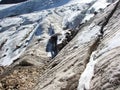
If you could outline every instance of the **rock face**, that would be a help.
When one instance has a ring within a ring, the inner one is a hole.
[[[95,66],[95,68],[94,77],[92,78],[91,85],[91,89],[96,90],[119,90],[120,88],[120,70],[119,51],[120,47],[119,49],[120,42],[119,44],[120,37],[119,39],[120,28],[119,23],[120,25],[120,21],[118,20],[120,17],[119,12],[120,14],[120,3],[118,3],[118,5],[112,14],[110,19],[109,20],[107,24],[103,29],[104,34],[103,35],[102,40],[101,38],[101,42],[98,47],[96,53],[97,57],[96,60],[98,61]]]
[[[119,16],[120,10],[120,0],[108,0],[106,1],[114,3],[112,5],[106,4],[107,8],[106,8],[101,12],[97,14],[93,17],[88,19],[88,17],[84,17],[84,15],[88,15],[88,12],[91,12],[93,14],[97,12],[91,7],[95,7],[95,1],[88,4],[83,4],[79,7],[72,8],[70,3],[64,6],[66,8],[60,7],[61,8],[50,9],[46,11],[39,11],[44,8],[35,9],[40,12],[35,12],[27,14],[29,10],[26,8],[25,13],[17,11],[18,16],[14,16],[10,17],[12,15],[16,15],[16,12],[8,12],[8,14],[4,16],[0,13],[1,17],[0,26],[1,24],[0,31],[0,36],[1,40],[0,45],[0,66],[1,64],[0,71],[0,89],[3,90],[63,90],[120,90],[120,63],[119,59],[120,35],[120,20],[119,22],[120,14]],[[14,11],[18,10],[12,5],[13,11]],[[24,4],[20,4],[16,7],[24,6]],[[70,12],[75,12],[74,16]],[[69,11],[70,16],[66,15]],[[72,5],[74,6],[77,4],[75,3]],[[70,19],[66,18],[69,17]],[[1,12],[5,10],[0,11]]]
[[[59,53],[53,62],[49,66],[50,69],[47,69],[45,74],[41,76],[40,80],[36,87],[35,86],[35,90],[76,90],[78,85],[78,89],[79,90],[119,90],[119,65],[117,61],[119,57],[119,50],[117,53],[116,48],[118,49],[119,45],[118,40],[119,42],[118,37],[119,27],[116,27],[116,25],[119,25],[119,21],[117,22],[113,22],[110,20],[117,20],[117,16],[119,18],[118,14],[115,14],[120,12],[116,10],[119,10],[120,4],[117,2],[106,9],[104,13],[100,14],[97,15],[92,22],[90,22],[82,28],[81,29],[75,38]],[[85,69],[85,67],[90,67],[86,69],[86,73],[80,77],[80,80],[82,80],[82,85],[78,80],[80,75]],[[94,59],[92,60],[96,62],[95,63],[88,65],[87,64],[91,59],[92,58]],[[90,76],[92,72],[93,74],[94,75]],[[90,79],[92,81],[89,81],[89,77]],[[90,68],[92,67],[94,67],[95,68]],[[106,71],[103,70],[105,69]],[[80,86],[78,83],[79,82]]]

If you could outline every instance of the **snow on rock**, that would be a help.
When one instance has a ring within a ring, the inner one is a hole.
[[[2,47],[1,53],[3,54],[0,56],[1,59],[0,62],[0,66],[4,66],[9,65],[15,60],[23,53],[26,48],[26,46],[28,43],[28,42],[31,38],[34,32],[34,28],[36,25],[37,24],[34,24],[30,25],[26,25],[19,28],[18,27],[18,31],[11,34],[12,33],[8,33],[4,32],[2,34],[4,35],[5,33],[6,37],[7,40]]]
[[[90,82],[94,74],[94,70],[95,64],[100,60],[95,58],[97,58],[101,55],[107,51],[108,51],[119,46],[120,46],[120,42],[119,44],[120,38],[119,40],[120,36],[119,38],[120,34],[118,33],[116,34],[115,35],[111,40],[106,41],[104,47],[103,45],[102,50],[100,49],[99,51],[97,50],[93,52],[92,53],[90,57],[89,61],[84,71],[81,75],[79,80],[79,84],[77,90],[89,90],[90,88]],[[79,40],[79,42],[83,44],[83,43],[91,41],[92,37],[96,37],[97,35],[97,38],[99,34],[100,36],[100,31],[101,27],[99,26],[97,26],[93,24],[92,24],[88,27],[89,29],[88,31],[83,31],[82,35],[80,36],[78,40]],[[101,10],[99,9],[104,9],[105,7],[111,3],[112,3],[112,1],[108,2],[110,1],[102,0],[103,1],[97,0],[99,1],[92,5],[91,8],[88,10],[93,9],[92,13],[94,11],[100,12],[99,11]],[[90,26],[91,28],[92,26],[92,30],[90,30]],[[89,13],[91,12],[90,10]]]
[[[109,1],[107,0],[96,0],[98,1],[94,0],[96,1],[94,2],[93,3],[89,9],[87,10],[86,15],[82,22],[84,23],[85,22],[89,20],[90,20],[91,16],[92,17],[99,12],[104,10],[109,4],[113,3],[114,0]]]
[[[98,0],[97,2],[92,5],[90,9],[94,8],[94,10],[98,12],[98,10],[99,12],[101,8],[102,10],[106,7],[108,7],[106,6],[110,4],[110,3],[106,1],[108,0]]]
[[[95,59],[95,52],[93,52],[90,57],[89,63],[87,65],[84,71],[81,75],[79,81],[78,89],[76,90],[89,90],[90,88],[90,82],[94,74],[94,67],[97,61]]]
[[[9,18],[3,19],[0,23],[1,28],[2,27],[6,27],[19,24],[23,22],[23,20],[22,19],[18,17],[13,17],[15,18]]]
[[[85,14],[81,12],[77,12],[79,13],[76,13],[71,16],[67,16],[63,19],[63,23],[62,24],[64,29],[71,29],[71,30],[76,28],[82,20],[83,19]]]
[[[84,71],[81,75],[79,81],[78,90],[89,90],[90,83],[92,76],[93,78],[94,72],[94,66],[97,61],[95,60],[96,54],[95,56],[96,52],[94,51],[91,55],[89,61],[89,62],[86,66],[85,70]],[[82,33],[78,38],[78,42],[81,44],[85,44],[91,41],[92,41],[92,39],[98,38],[100,34],[101,27],[96,25],[94,24],[96,23],[91,23],[91,25],[87,27],[84,28],[84,32],[83,30]]]
[[[98,37],[99,34],[100,36],[100,31],[101,27],[96,25],[94,24],[96,23],[92,23],[89,27],[85,28],[84,27],[85,31],[82,32],[81,36],[79,36],[78,40],[80,44],[81,42],[81,44],[89,42],[96,37]]]
[[[51,8],[60,6],[68,2],[70,0],[44,0],[46,1],[42,0],[28,0],[28,1],[17,4],[14,5],[8,8],[6,8],[0,9],[0,18],[2,18],[10,16],[14,16],[22,14],[29,13],[41,10],[43,10]]]
[[[112,39],[107,41],[106,43],[105,41],[105,44],[102,50],[99,50],[98,55],[97,53],[97,57],[108,51],[109,51],[117,47],[120,47],[120,33],[116,33],[115,37],[114,35]]]
[[[24,52],[27,47],[32,41],[33,39],[37,41],[38,40],[43,40],[43,42],[45,46],[43,47],[46,47],[50,37],[54,34],[59,33],[57,43],[58,44],[62,43],[66,38],[66,33],[70,30],[76,29],[76,27],[77,27],[86,20],[88,20],[92,17],[94,16],[94,11],[99,9],[96,7],[97,2],[98,3],[105,4],[105,5],[104,5],[98,8],[105,8],[108,4],[106,4],[105,3],[105,0],[104,1],[96,0],[45,0],[47,1],[41,0],[28,0],[28,1],[17,4],[9,5],[10,6],[5,5],[4,7],[0,6],[0,50],[0,65],[2,66],[9,65],[14,61],[16,57],[18,57]],[[87,32],[83,32],[83,36],[80,36],[79,39],[80,43],[90,41],[91,38],[94,37],[99,34],[99,27],[97,26],[93,28],[95,29],[93,30],[88,30]],[[48,57],[52,57],[50,52],[46,52],[48,53]],[[83,37],[88,34],[85,33],[89,33],[88,37],[84,38]]]

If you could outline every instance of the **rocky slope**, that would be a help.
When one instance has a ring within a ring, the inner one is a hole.
[[[120,5],[119,0],[102,0],[104,1],[96,0],[88,0],[90,1],[84,0],[85,1],[79,0],[69,0],[63,4],[63,2],[54,0],[53,1],[47,0],[46,1],[47,5],[43,7],[36,7],[42,2],[37,0],[33,1],[32,0],[26,2],[5,7],[0,9],[0,27],[1,25],[0,32],[0,66],[1,64],[0,73],[0,89],[3,90],[38,90],[99,90],[120,90],[120,80],[119,75],[120,71],[119,58],[119,45],[120,47],[119,40],[119,16]],[[34,3],[35,7],[29,7],[25,5],[33,5]],[[55,6],[57,1],[57,8]],[[20,7],[26,8],[24,10]],[[23,12],[18,11],[23,10]],[[100,7],[97,6],[100,5]]]

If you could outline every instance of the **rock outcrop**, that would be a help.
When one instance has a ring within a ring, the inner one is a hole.
[[[120,45],[119,41],[120,39],[119,35],[120,33],[120,20],[119,22],[120,14],[119,16],[120,10],[120,1],[118,4],[111,14],[111,15],[108,22],[107,23],[104,27],[103,30],[104,33],[100,43],[96,51],[96,56],[97,56],[95,60],[97,60],[97,62],[95,66],[94,75],[91,81],[91,89],[94,90],[119,90],[120,88],[120,66],[119,62],[120,64],[119,57],[120,59],[119,55],[120,51],[119,53]]]
[[[63,18],[62,12],[67,13],[68,10],[59,12],[59,8],[51,10],[40,12],[35,12],[31,14],[27,14],[13,17],[9,17],[5,16],[5,17],[0,23],[1,27],[0,30],[0,34],[6,35],[6,38],[1,36],[2,40],[0,43],[0,51],[1,49],[0,56],[1,59],[0,64],[1,64],[0,71],[0,89],[3,90],[62,90],[120,90],[120,63],[119,59],[120,35],[120,20],[119,22],[120,14],[120,0],[107,0],[113,3],[99,13],[98,14],[86,4],[80,7],[86,9],[72,17],[72,19],[66,20],[67,15]],[[89,20],[83,17],[88,9],[96,15]],[[8,61],[12,59],[13,61],[7,63],[4,60]],[[14,55],[18,55],[20,56],[14,58]],[[31,16],[37,17],[33,19]],[[62,19],[65,20],[61,24]],[[9,12],[8,16],[12,14]],[[12,19],[14,22],[10,23]],[[75,18],[78,14],[79,17]],[[71,20],[74,19],[72,24]],[[64,8],[60,8],[61,11]],[[20,33],[25,33],[24,35]],[[10,39],[7,37],[9,35]],[[69,6],[66,8],[70,8]]]
[[[55,60],[49,65],[49,69],[46,70],[45,74],[42,75],[38,84],[36,85],[35,90],[76,90],[79,81],[77,80],[83,78],[80,84],[82,83],[82,85],[78,86],[78,90],[119,90],[119,64],[119,49],[117,53],[116,49],[118,49],[119,45],[119,27],[116,27],[116,25],[119,25],[119,21],[117,21],[119,17],[118,13],[117,15],[120,6],[119,2],[118,2],[114,4],[105,9],[105,12],[99,14],[82,28],[80,30],[76,37],[54,58]],[[87,71],[84,75],[86,76],[80,77],[82,73],[88,66],[87,64],[91,58],[95,61],[96,61],[95,66],[95,67],[91,64],[90,65]],[[92,57],[91,56],[93,52],[95,52],[93,57]],[[89,76],[92,74],[93,72],[93,76]],[[94,72],[94,67],[96,71]],[[92,81],[89,81],[89,77],[90,79]],[[93,67],[93,71],[91,67]],[[114,23],[113,20],[115,20],[115,21]],[[105,69],[106,71],[103,70]]]

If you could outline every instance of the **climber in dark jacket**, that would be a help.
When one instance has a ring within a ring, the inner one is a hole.
[[[46,48],[46,52],[51,52],[52,58],[56,56],[58,52],[57,45],[57,43],[58,33],[54,34],[50,37],[50,38],[47,44]]]

